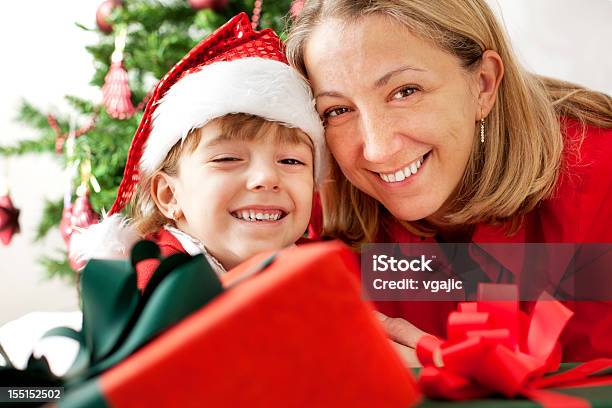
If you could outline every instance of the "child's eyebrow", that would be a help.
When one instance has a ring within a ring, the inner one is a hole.
[[[214,147],[230,140],[230,138],[225,135],[221,134],[218,135],[212,139],[202,144],[204,148]]]

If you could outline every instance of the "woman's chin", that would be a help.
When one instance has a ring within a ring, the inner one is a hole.
[[[386,205],[387,210],[397,219],[409,222],[412,221],[416,221],[424,219],[430,216],[436,212],[439,207],[431,206],[411,206],[410,208],[406,208],[406,204],[402,205],[399,203],[396,205]]]

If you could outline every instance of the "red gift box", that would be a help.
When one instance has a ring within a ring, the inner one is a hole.
[[[284,406],[388,406],[407,407],[417,402],[419,396],[414,380],[390,345],[388,339],[372,313],[372,307],[361,300],[359,286],[355,276],[358,267],[355,256],[345,245],[335,242],[306,245],[281,251],[265,270],[243,280],[267,255],[262,255],[228,273],[223,279],[228,290],[206,306],[163,334],[120,364],[105,373],[84,388],[97,388],[108,405],[117,407],[188,406]]]

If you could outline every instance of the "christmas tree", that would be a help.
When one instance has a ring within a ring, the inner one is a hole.
[[[34,153],[55,152],[57,158],[70,172],[66,196],[57,200],[46,200],[44,212],[36,234],[37,239],[43,239],[51,229],[59,226],[68,247],[73,227],[84,227],[94,222],[103,211],[110,209],[123,174],[128,148],[138,125],[149,94],[159,79],[196,44],[233,16],[246,11],[256,29],[271,28],[281,34],[288,26],[291,0],[270,0],[265,3],[261,0],[105,0],[100,6],[96,14],[97,28],[77,24],[82,30],[100,32],[99,43],[86,47],[94,59],[95,73],[90,83],[100,88],[105,98],[99,103],[69,95],[65,97],[80,117],[89,119],[77,130],[67,114],[54,116],[39,110],[26,100],[20,108],[18,120],[36,131],[36,137],[22,141],[12,146],[0,146],[0,157]],[[41,260],[50,276],[73,277],[77,264],[68,258],[66,251],[61,258],[49,255]],[[0,224],[6,227],[5,235],[14,233],[15,226],[7,221]],[[0,215],[15,215],[3,207]]]

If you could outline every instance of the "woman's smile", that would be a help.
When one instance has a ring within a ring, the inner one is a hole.
[[[403,186],[408,184],[414,182],[418,175],[420,175],[422,171],[421,169],[425,163],[431,151],[411,162],[393,171],[387,172],[374,172],[378,177],[381,180],[389,187],[393,188],[399,186]]]

